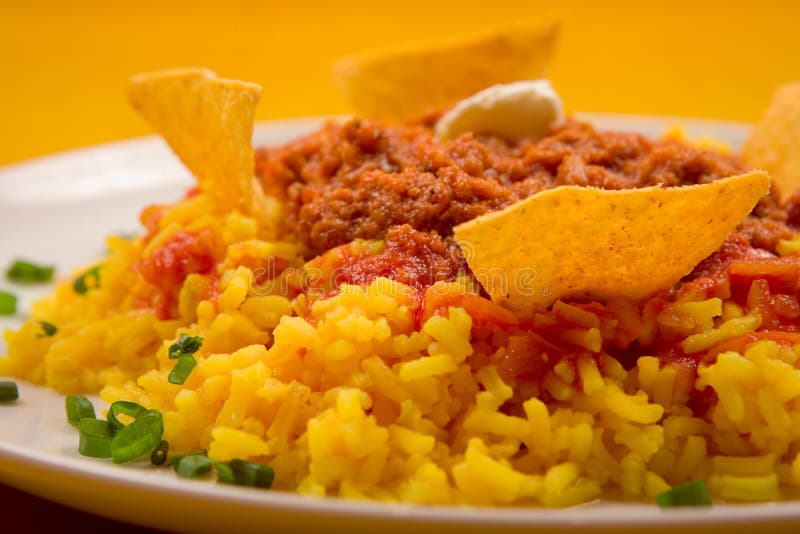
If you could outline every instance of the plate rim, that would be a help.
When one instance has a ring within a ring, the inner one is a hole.
[[[404,503],[358,500],[335,497],[316,497],[278,490],[264,490],[226,486],[223,491],[215,492],[217,485],[208,480],[185,480],[177,477],[171,478],[124,477],[121,473],[133,468],[77,457],[58,457],[39,451],[27,451],[22,446],[0,442],[0,462],[9,461],[19,467],[31,464],[46,469],[56,475],[70,476],[85,482],[100,481],[111,484],[133,487],[140,490],[174,492],[201,501],[211,501],[216,504],[238,504],[267,511],[277,510],[322,516],[336,516],[376,521],[389,519],[408,523],[463,523],[505,526],[551,527],[555,526],[632,527],[651,525],[655,522],[660,526],[693,525],[701,521],[707,525],[724,525],[752,521],[778,523],[800,519],[800,501],[733,504],[716,504],[710,507],[682,508],[663,510],[653,504],[616,501],[603,501],[615,507],[607,509],[592,508],[594,502],[566,508],[554,509],[537,506],[520,506],[419,505]],[[635,512],[633,516],[615,517],[619,507],[626,507],[628,513]],[[27,387],[46,388],[28,383]],[[581,510],[582,514],[573,514],[577,510]],[[600,510],[604,513],[591,513]]]
[[[244,488],[228,487],[219,492],[209,491],[209,485],[175,478],[165,485],[163,480],[127,476],[122,466],[113,466],[113,471],[84,467],[98,465],[95,460],[57,456],[51,453],[29,449],[5,441],[0,436],[0,465],[35,466],[46,468],[54,473],[90,482],[100,480],[110,484],[131,485],[141,489],[174,492],[217,503],[238,503],[266,511],[282,510],[302,514],[345,517],[374,521],[397,521],[407,523],[452,524],[466,523],[483,525],[540,527],[575,526],[605,528],[616,527],[696,525],[699,521],[707,525],[727,525],[740,522],[755,521],[771,523],[800,520],[800,500],[753,504],[717,504],[709,508],[662,510],[653,504],[610,501],[603,502],[626,507],[626,517],[614,517],[613,509],[599,514],[600,508],[592,509],[592,504],[563,509],[516,506],[511,507],[437,506],[361,501],[332,497],[319,498],[281,491],[266,492]],[[726,130],[743,137],[749,129],[751,124],[735,121],[665,116],[611,113],[577,113],[576,117],[593,123],[616,122],[656,125],[659,129],[673,125]],[[0,190],[9,171],[21,172],[40,163],[85,158],[98,153],[124,151],[137,146],[163,142],[159,136],[151,135],[113,141],[36,157],[0,166]],[[254,128],[254,140],[265,133],[273,133],[290,128],[319,126],[324,120],[337,119],[341,116],[322,116],[259,121]],[[29,387],[50,391],[42,386],[25,383]]]
[[[713,119],[672,115],[658,115],[606,112],[576,111],[571,115],[587,122],[620,120],[633,123],[645,123],[665,125],[689,125],[697,127],[706,127],[714,129],[722,126],[726,129],[735,130],[739,133],[746,133],[753,126],[750,122],[724,119]],[[97,143],[75,147],[4,163],[0,167],[0,179],[7,171],[17,171],[26,166],[54,160],[52,159],[85,156],[102,151],[123,149],[153,142],[157,140],[163,144],[163,139],[158,134],[146,134],[109,140]],[[337,115],[317,115],[259,120],[254,123],[254,140],[262,130],[320,124],[328,120],[340,120],[353,116],[346,114]]]

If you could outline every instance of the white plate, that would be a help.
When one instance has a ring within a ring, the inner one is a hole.
[[[123,467],[78,456],[76,432],[66,424],[62,397],[41,387],[20,383],[20,401],[0,406],[0,481],[58,502],[104,516],[173,531],[352,531],[403,531],[465,532],[484,528],[531,531],[559,527],[559,531],[680,527],[683,531],[759,524],[791,531],[800,526],[800,502],[739,506],[719,505],[706,509],[659,510],[655,505],[603,502],[565,510],[510,508],[422,507],[303,497],[287,493],[222,486],[209,482],[178,479],[170,470],[143,466]],[[0,169],[0,268],[17,257],[57,264],[60,274],[93,260],[102,253],[105,234],[138,230],[138,212],[147,204],[178,199],[192,180],[159,138],[148,137],[69,152]],[[652,136],[679,122],[693,138],[710,135],[736,147],[748,132],[746,124],[612,115],[585,115],[601,128],[637,130]],[[254,137],[257,145],[282,143],[321,124],[319,118],[259,124]],[[51,288],[21,290],[1,280],[0,288],[19,294],[22,315],[33,300]],[[2,318],[0,328],[18,326],[20,318]]]

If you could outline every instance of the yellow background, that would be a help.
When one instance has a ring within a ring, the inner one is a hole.
[[[259,82],[265,89],[258,119],[346,112],[347,106],[330,81],[329,66],[335,57],[373,46],[448,33],[471,32],[492,24],[554,12],[561,14],[565,25],[550,77],[570,110],[628,112],[748,120],[758,118],[776,84],[800,77],[800,2],[791,0],[731,1],[571,1],[557,2],[494,0],[469,1],[402,0],[394,2],[344,0],[264,2],[230,1],[226,2],[106,1],[0,1],[0,116],[3,132],[0,147],[0,164],[68,148],[147,133],[149,128],[128,108],[121,89],[131,73],[176,66],[208,66],[222,75]]]

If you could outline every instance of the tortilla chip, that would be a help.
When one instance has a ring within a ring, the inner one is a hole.
[[[346,58],[336,63],[333,70],[334,79],[350,102],[357,114],[370,119],[404,120],[421,114],[433,108],[444,108],[491,85],[519,80],[542,78],[553,52],[560,25],[557,21],[509,25],[479,34],[425,43],[413,43]]]
[[[622,296],[638,299],[671,287],[720,246],[769,188],[770,179],[765,172],[754,171],[747,174],[719,180],[708,184],[669,188],[652,187],[619,191],[567,186],[546,190],[498,212],[491,213],[455,227],[454,233],[471,269],[493,300],[524,316],[530,316],[534,309],[547,307],[559,298],[603,298]]]
[[[744,145],[742,153],[744,161],[750,166],[767,170],[773,178],[773,192],[780,200],[785,201],[800,189],[800,80],[782,86],[776,90],[763,119],[757,123]]]
[[[466,132],[490,134],[501,137],[513,142],[526,138],[535,138],[543,136],[555,125],[564,121],[563,104],[547,79],[524,81],[496,85],[483,90],[461,101],[441,117],[434,128],[436,138],[441,141],[453,139]]]
[[[261,95],[261,87],[255,84],[218,78],[212,71],[201,69],[177,69],[137,75],[131,78],[128,88],[128,96],[131,103],[166,141],[198,180],[201,190],[209,194],[216,205],[226,210],[250,203],[254,196],[254,158],[252,139],[255,110]]]

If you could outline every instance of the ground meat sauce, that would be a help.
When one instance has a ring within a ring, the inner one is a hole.
[[[429,233],[416,231],[410,225],[397,225],[387,231],[384,246],[380,252],[357,257],[342,262],[337,271],[336,285],[343,283],[366,285],[379,276],[388,277],[419,290],[423,290],[439,280],[449,280],[455,278],[463,261],[460,249],[451,241],[446,241],[437,235]]]
[[[416,231],[410,225],[397,225],[389,229],[379,250],[374,247],[360,247],[356,245],[341,245],[310,261],[305,272],[310,277],[306,281],[306,293],[312,300],[325,298],[338,292],[341,284],[366,286],[379,277],[390,278],[412,288],[413,297],[419,306],[426,290],[439,281],[453,281],[459,273],[469,272],[460,249],[452,239],[444,239],[434,233]]]
[[[434,141],[430,124],[397,126],[354,120],[340,124],[329,124],[317,132],[279,148],[260,149],[257,154],[256,172],[268,193],[283,198],[288,206],[285,230],[305,243],[312,257],[357,238],[382,239],[396,226],[405,225],[399,233],[410,242],[420,242],[409,236],[411,230],[433,234],[447,243],[433,247],[443,252],[436,258],[454,262],[453,273],[463,267],[463,258],[450,252],[453,226],[507,206],[544,189],[565,185],[593,186],[608,189],[623,189],[659,185],[668,187],[704,183],[747,171],[737,156],[700,148],[678,140],[651,141],[636,133],[598,132],[590,124],[569,120],[542,139],[509,144],[495,138],[467,134],[445,144]],[[766,197],[730,239],[773,253],[779,240],[795,234],[789,223],[800,222],[800,208],[778,206],[771,197]]]

